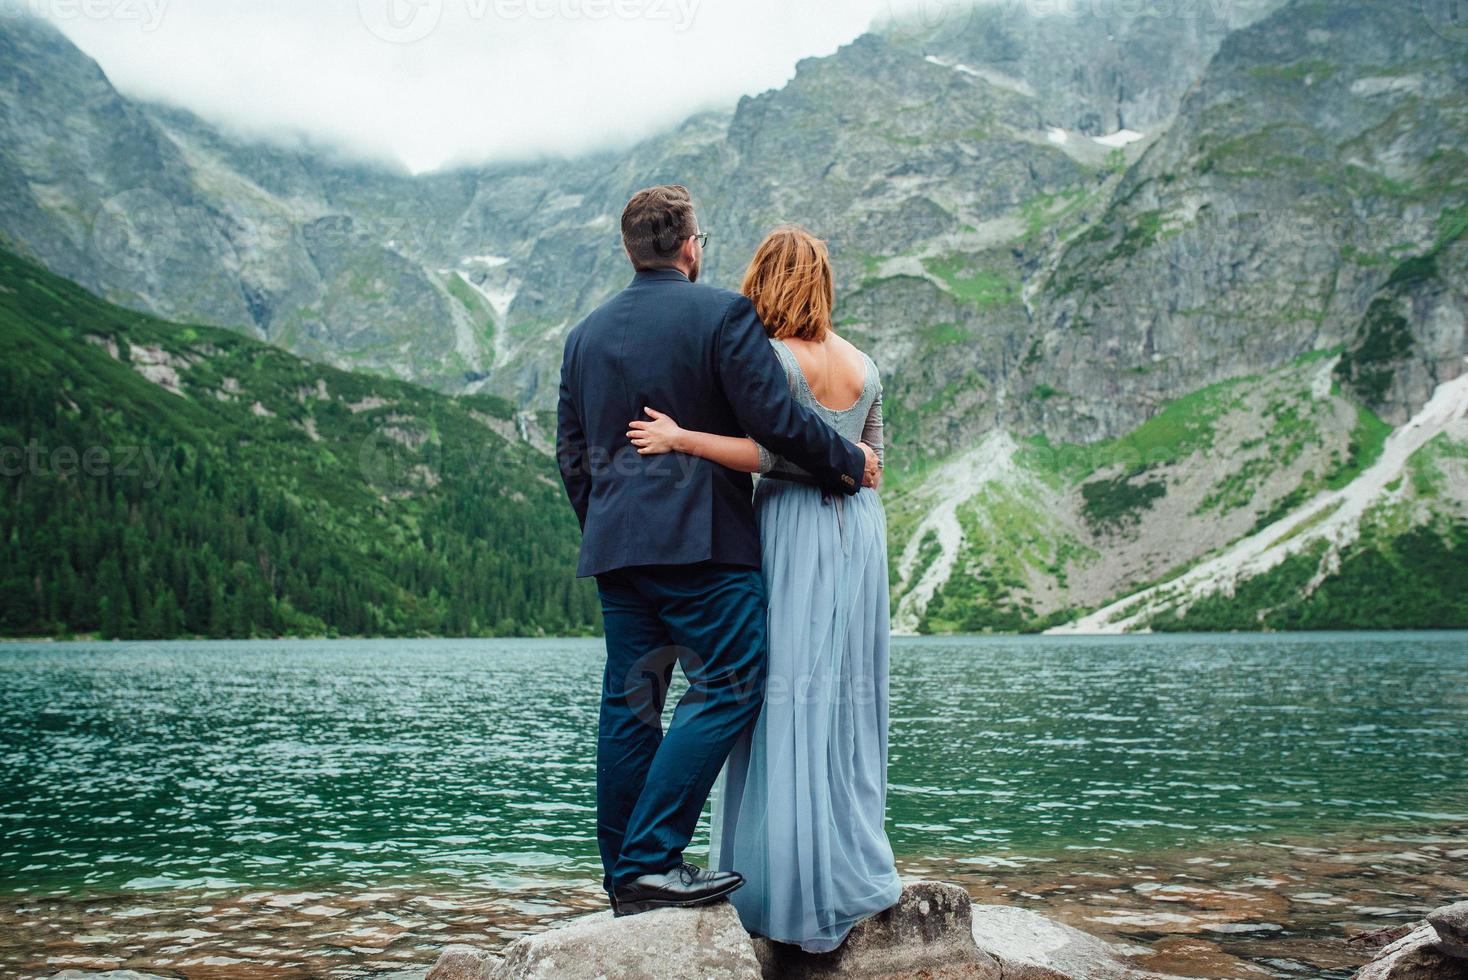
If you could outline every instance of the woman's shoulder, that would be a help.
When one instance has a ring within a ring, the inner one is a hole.
[[[787,365],[792,364],[798,364],[798,359],[795,353],[790,346],[780,339],[775,337],[769,337],[769,343],[781,361]]]
[[[866,351],[861,351],[867,370],[867,385],[869,389],[873,389],[876,393],[880,394],[883,386],[881,373],[879,368],[874,359]]]
[[[881,382],[880,370],[875,360],[868,352],[843,338],[843,342],[847,344],[861,359],[867,373],[868,383],[880,386]]]
[[[805,386],[805,379],[803,371],[798,359],[790,347],[778,338],[770,337],[769,342],[776,354],[781,366],[784,370],[791,390],[800,393]]]

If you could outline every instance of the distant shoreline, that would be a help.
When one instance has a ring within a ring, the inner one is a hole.
[[[555,640],[602,639],[601,634],[561,634],[543,633],[532,635],[482,636],[442,635],[397,636],[393,635],[286,635],[270,637],[221,637],[181,636],[161,638],[103,638],[96,635],[0,637],[0,644],[115,643],[124,644],[192,642],[358,641],[477,640]],[[950,639],[972,638],[1013,639],[1040,638],[1054,640],[1097,638],[1136,638],[1158,636],[1301,636],[1346,634],[1350,635],[1432,633],[1443,634],[1468,633],[1468,627],[1422,627],[1400,628],[1384,626],[1367,628],[1225,631],[1212,630],[1155,632],[1150,630],[1122,633],[1101,632],[1087,633],[1000,632],[968,633],[893,634],[894,639]]]

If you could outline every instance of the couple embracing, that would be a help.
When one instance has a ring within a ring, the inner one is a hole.
[[[730,899],[749,931],[817,953],[835,949],[856,922],[896,903],[902,889],[884,827],[887,758],[889,606],[885,515],[877,494],[883,450],[880,377],[872,359],[832,331],[833,279],[825,244],[797,227],[777,228],[758,247],[738,293],[698,284],[705,241],[686,188],[670,184],[638,191],[622,213],[622,240],[636,273],[629,285],[576,325],[566,340],[558,412],[558,467],[583,530],[578,575],[596,577],[607,643],[597,748],[597,832],[606,889],[616,916]],[[709,870],[684,861],[683,855],[711,789],[714,801]],[[689,682],[665,733],[660,719],[675,663]]]

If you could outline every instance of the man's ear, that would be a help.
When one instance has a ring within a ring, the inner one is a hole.
[[[698,246],[695,237],[684,238],[680,251],[680,260],[686,267],[691,268],[698,262]]]

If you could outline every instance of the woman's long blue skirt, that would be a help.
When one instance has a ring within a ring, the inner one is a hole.
[[[765,705],[754,727],[737,742],[715,786],[710,866],[742,872],[747,882],[730,896],[747,930],[815,953],[838,947],[856,922],[890,906],[900,898],[901,884],[884,828],[888,725],[889,605],[885,515],[877,492],[866,488],[853,496],[825,495],[814,486],[776,479],[762,479],[755,500],[762,540],[762,563],[769,596],[770,661]]]

